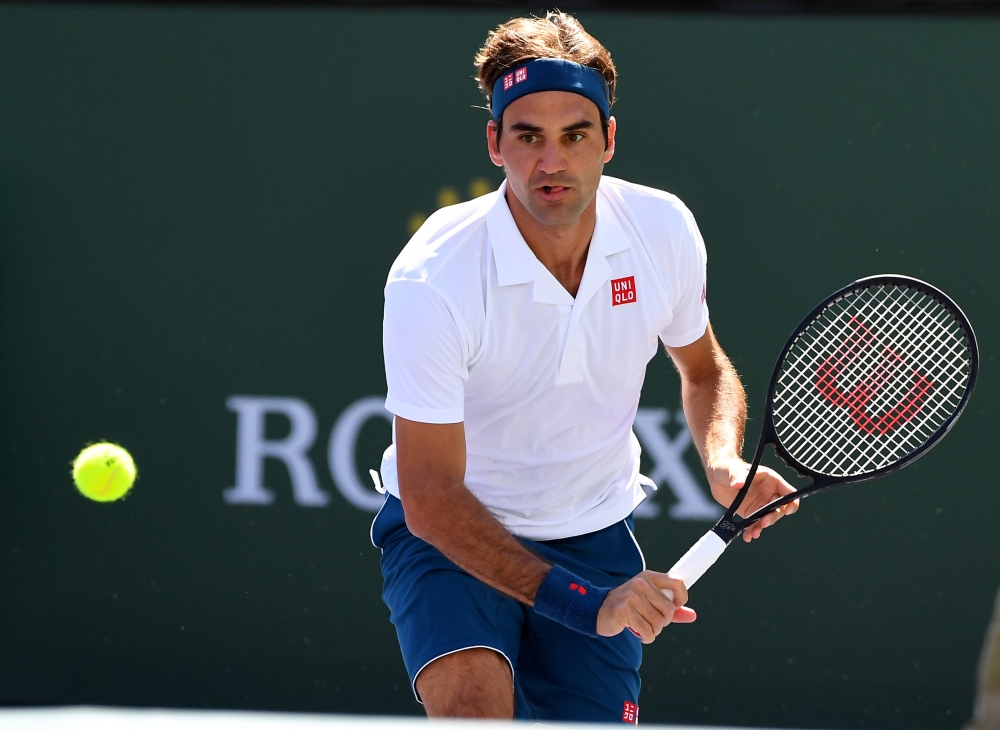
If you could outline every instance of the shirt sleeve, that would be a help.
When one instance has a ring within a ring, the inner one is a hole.
[[[385,306],[383,326],[383,346],[388,393],[386,401],[387,410],[405,419],[426,423],[456,423],[464,421],[464,385],[468,375],[466,349],[460,327],[443,297],[426,282],[402,280],[389,283],[385,290]]]
[[[678,295],[673,303],[673,317],[670,324],[660,335],[661,342],[670,347],[682,347],[694,342],[704,335],[709,323],[709,313],[706,300],[707,288],[707,253],[703,239],[692,214],[685,207],[682,228],[679,232],[676,252],[677,286]]]

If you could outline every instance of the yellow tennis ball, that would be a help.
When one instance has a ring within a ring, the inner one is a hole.
[[[72,475],[79,492],[93,501],[108,502],[122,498],[132,487],[138,471],[130,454],[124,448],[104,441],[87,447],[79,454],[73,463]]]

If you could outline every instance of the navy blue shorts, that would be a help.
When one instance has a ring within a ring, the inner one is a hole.
[[[641,641],[627,630],[615,637],[591,638],[537,614],[533,609],[476,580],[406,528],[401,501],[390,495],[372,524],[372,542],[382,550],[383,599],[390,610],[412,687],[421,669],[438,657],[477,646],[500,652],[510,663],[514,679],[516,718],[532,721],[636,722],[640,685]],[[632,517],[593,533],[556,541],[520,541],[548,562],[555,563],[599,586],[616,587],[644,570],[644,559],[632,532]]]

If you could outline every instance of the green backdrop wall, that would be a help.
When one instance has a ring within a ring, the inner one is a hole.
[[[373,494],[365,476],[390,438],[378,399],[385,391],[380,348],[381,290],[388,267],[421,214],[501,181],[483,149],[485,114],[473,82],[471,58],[488,29],[511,16],[505,11],[291,10],[3,4],[0,18],[0,703],[89,703],[417,714],[380,592],[379,554],[367,541]],[[620,69],[619,147],[608,173],[678,193],[695,212],[708,243],[712,322],[749,388],[752,442],[772,361],[798,319],[826,293],[860,276],[893,270],[927,279],[955,295],[978,329],[984,359],[979,388],[952,436],[922,461],[898,475],[815,499],[756,544],[734,547],[693,593],[697,624],[671,628],[645,653],[643,721],[814,727],[959,728],[971,713],[975,665],[1000,571],[993,526],[1000,503],[994,471],[1000,253],[1000,19],[583,14],[580,19],[610,48]],[[679,420],[676,376],[663,356],[650,365],[641,411],[645,467],[662,486],[637,529],[651,567],[667,568],[710,523],[704,482]],[[90,504],[72,489],[68,463],[82,446],[99,438],[119,441],[133,452],[141,473],[133,494],[121,504]]]

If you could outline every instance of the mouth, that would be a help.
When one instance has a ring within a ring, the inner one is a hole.
[[[541,186],[538,190],[544,200],[551,201],[559,200],[567,194],[570,188],[565,186],[553,185],[551,186]]]

